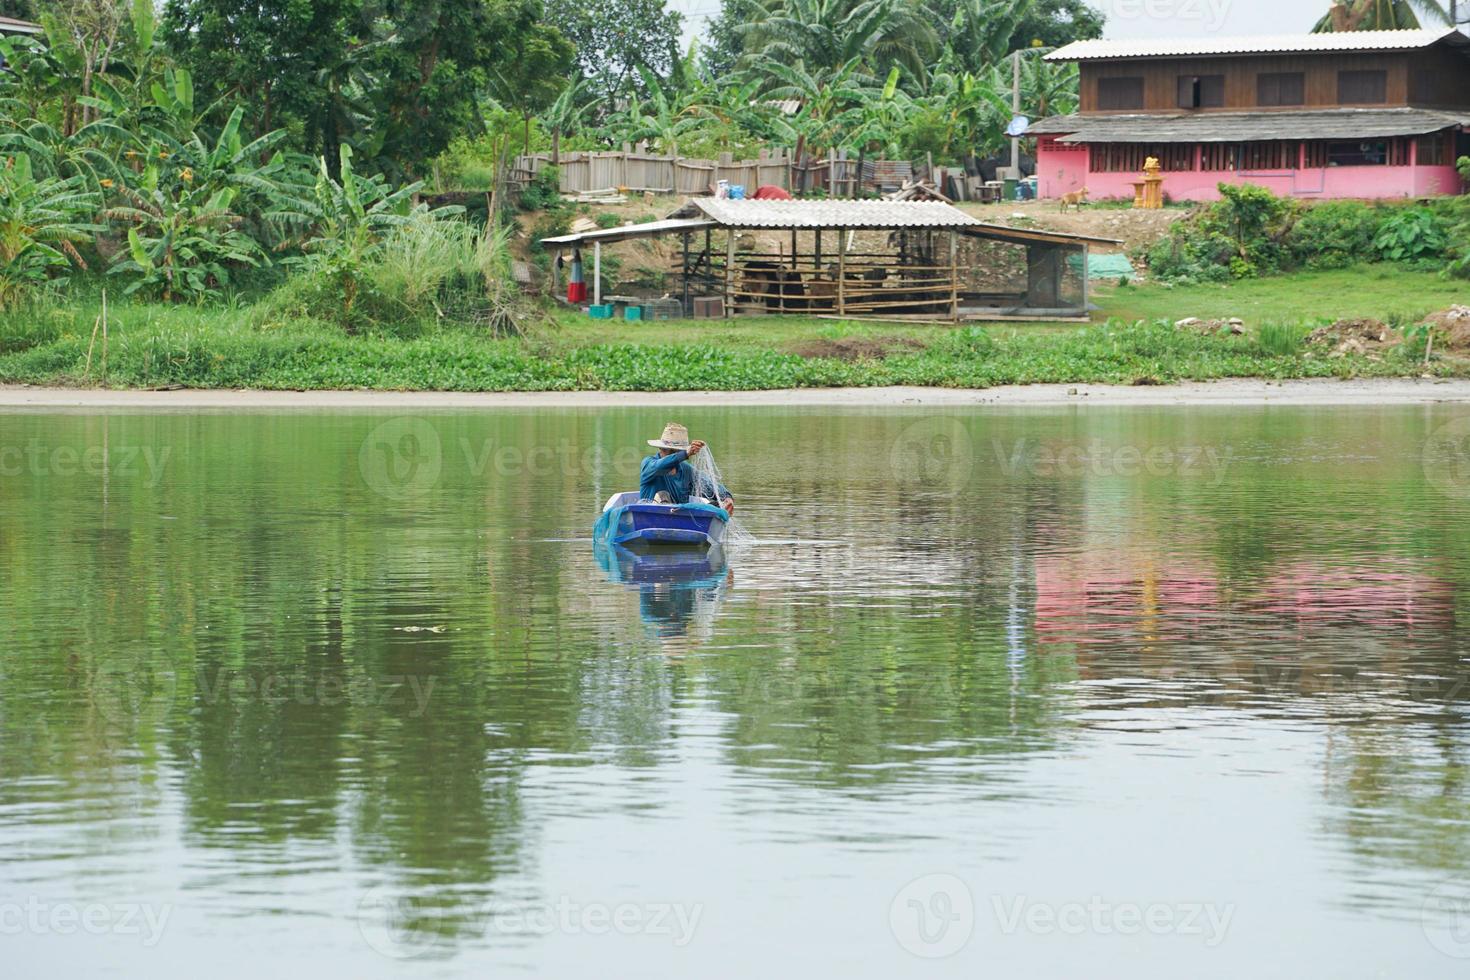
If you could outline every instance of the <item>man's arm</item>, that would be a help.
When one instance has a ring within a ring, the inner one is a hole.
[[[675,468],[687,458],[686,452],[681,450],[666,456],[653,456],[645,458],[642,463],[640,476],[642,481],[646,481],[663,471]]]

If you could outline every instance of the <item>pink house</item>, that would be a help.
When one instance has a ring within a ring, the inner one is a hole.
[[[1215,200],[1219,183],[1253,183],[1280,194],[1311,198],[1396,198],[1458,193],[1462,190],[1454,160],[1470,153],[1470,38],[1455,30],[1400,30],[1251,37],[1129,41],[1097,40],[1074,42],[1046,56],[1049,61],[1077,61],[1080,74],[1079,112],[1035,121],[1027,133],[1037,139],[1038,196],[1051,199],[1086,186],[1092,199],[1131,198],[1146,157],[1157,157],[1163,169],[1163,191],[1173,200]]]

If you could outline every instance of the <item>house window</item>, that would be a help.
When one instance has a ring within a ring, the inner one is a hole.
[[[1389,144],[1386,139],[1355,141],[1330,141],[1326,143],[1326,166],[1368,166],[1385,165],[1388,161]]]
[[[1304,73],[1295,73],[1260,73],[1257,77],[1257,105],[1262,106],[1296,106],[1304,104]]]
[[[1417,164],[1423,166],[1440,166],[1453,165],[1454,161],[1451,142],[1443,132],[1419,137],[1417,141]]]
[[[1180,75],[1177,80],[1178,104],[1180,108],[1217,108],[1224,106],[1224,75]]]
[[[1241,149],[1241,167],[1246,170],[1288,170],[1297,168],[1299,155],[1299,143],[1288,141],[1258,141],[1244,144]]]
[[[1099,78],[1098,83],[1098,108],[1104,110],[1140,109],[1143,107],[1143,79],[1139,77],[1122,77],[1120,78]]]
[[[1230,143],[1206,143],[1201,148],[1201,162],[1200,169],[1204,171],[1234,171],[1238,169],[1240,148],[1238,144]]]
[[[1194,152],[1192,144],[1161,144],[1111,143],[1113,144],[1092,144],[1088,170],[1095,173],[1141,173],[1148,157],[1153,157],[1158,160],[1162,171],[1171,172],[1189,171],[1194,169]]]
[[[1381,104],[1386,102],[1386,72],[1382,70],[1371,70],[1367,71],[1355,70],[1349,71],[1345,70],[1338,73],[1338,101],[1342,104]]]

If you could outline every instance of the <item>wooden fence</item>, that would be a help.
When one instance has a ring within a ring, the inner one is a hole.
[[[568,194],[622,187],[635,192],[647,191],[693,195],[709,193],[719,180],[746,187],[749,194],[765,183],[787,188],[790,178],[790,161],[784,153],[763,151],[758,159],[735,161],[728,153],[716,160],[658,155],[634,150],[608,152],[576,151],[561,154],[558,162],[560,191]],[[552,161],[549,153],[517,157],[515,166],[518,176],[530,177]]]
[[[935,167],[929,161],[911,162],[859,158],[844,151],[833,151],[824,156],[806,156],[796,162],[786,149],[763,150],[757,159],[735,161],[729,153],[716,160],[650,154],[641,145],[618,151],[576,151],[559,154],[559,190],[566,195],[620,188],[639,193],[647,191],[664,194],[697,195],[712,193],[719,180],[743,186],[749,196],[761,185],[775,185],[799,194],[824,193],[829,197],[854,198],[859,192],[881,194],[896,191],[915,178],[932,182],[940,192],[957,201],[994,199],[982,190],[985,181],[959,167]],[[552,161],[549,153],[516,157],[511,182],[518,188]]]

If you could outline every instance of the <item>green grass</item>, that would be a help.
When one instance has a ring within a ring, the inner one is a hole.
[[[1470,287],[1464,280],[1445,279],[1434,273],[1410,270],[1391,264],[1373,264],[1338,270],[1310,271],[1217,284],[1178,286],[1150,283],[1120,287],[1110,283],[1098,287],[1095,298],[1105,315],[1127,319],[1240,317],[1250,324],[1362,317],[1409,322],[1455,303],[1465,303]]]
[[[1309,273],[1215,287],[1112,286],[1099,300],[1108,321],[1088,326],[1062,324],[969,326],[863,323],[796,317],[650,323],[601,321],[567,313],[526,339],[490,339],[468,327],[443,327],[418,337],[346,336],[337,328],[308,320],[269,322],[247,307],[210,309],[121,302],[111,308],[105,378],[100,340],[87,372],[87,351],[98,305],[86,300],[0,315],[0,382],[138,387],[364,388],[398,390],[635,390],[736,389],[899,384],[963,387],[1042,382],[1155,382],[1249,376],[1270,378],[1416,375],[1424,369],[1409,355],[1331,358],[1299,342],[1310,323],[1340,315],[1404,318],[1448,305],[1465,287],[1424,274],[1370,267],[1365,270]],[[810,342],[854,338],[913,338],[917,344],[888,344],[888,355],[848,361],[830,357],[802,357],[794,349]],[[1172,329],[1167,321],[1187,316],[1215,317],[1241,315],[1250,328],[1244,336],[1205,336]],[[1462,362],[1440,360],[1430,370],[1445,375],[1466,373]]]

